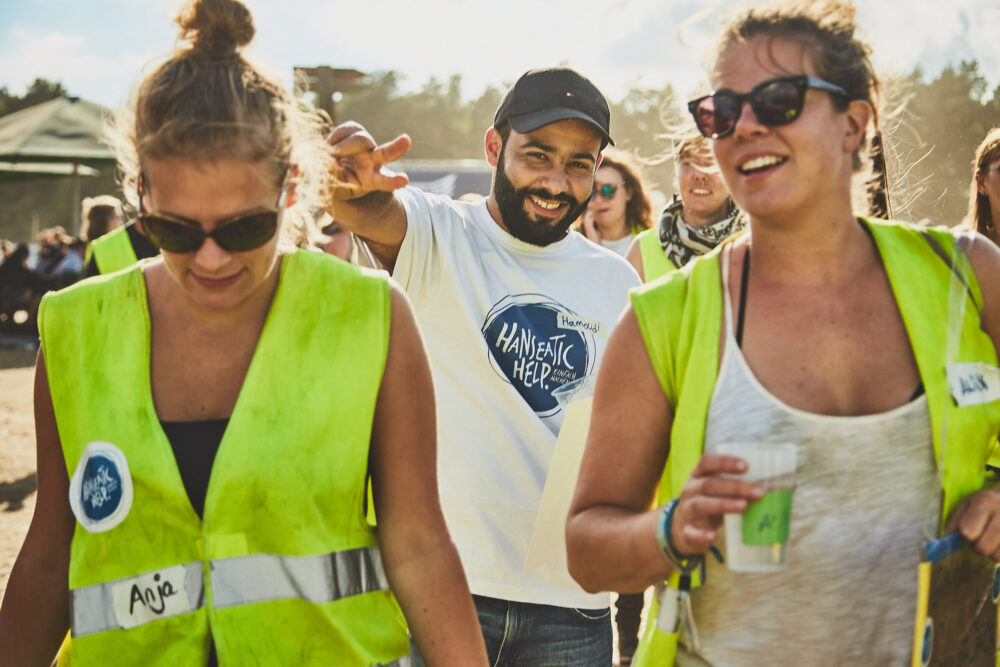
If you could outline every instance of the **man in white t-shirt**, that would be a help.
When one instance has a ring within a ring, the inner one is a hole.
[[[590,198],[601,151],[610,142],[608,104],[590,80],[566,68],[527,71],[506,94],[485,137],[486,156],[494,171],[490,197],[478,203],[461,202],[406,187],[406,177],[381,171],[382,165],[399,158],[410,146],[406,136],[381,146],[357,123],[342,124],[332,135],[333,175],[343,183],[332,193],[329,212],[364,241],[410,296],[426,342],[434,376],[438,418],[438,480],[443,509],[473,592],[492,664],[611,665],[612,645],[608,594],[587,594],[564,572],[525,571],[525,558],[563,412],[552,392],[567,383],[596,373],[608,336],[639,277],[624,259],[568,231]]]

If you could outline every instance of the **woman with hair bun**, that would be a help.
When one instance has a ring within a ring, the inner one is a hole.
[[[916,637],[918,566],[923,542],[953,532],[980,555],[1000,561],[1000,490],[987,477],[986,463],[1000,430],[996,345],[1000,340],[1000,250],[980,236],[959,241],[949,230],[858,216],[852,210],[852,179],[872,157],[864,148],[878,142],[878,85],[866,44],[855,36],[854,5],[839,0],[785,1],[743,11],[726,27],[710,74],[715,91],[688,104],[700,131],[711,139],[718,166],[737,205],[749,216],[748,231],[656,282],[639,287],[610,339],[595,389],[593,417],[567,527],[568,569],[586,590],[636,591],[659,584],[634,665],[693,665],[910,664]],[[722,450],[730,443],[791,443],[797,455],[792,515],[762,510],[777,534],[764,533],[763,552],[783,543],[788,560],[781,572],[744,572],[705,556],[712,546],[726,547],[723,516],[745,513],[766,489],[742,477],[750,464]],[[883,191],[870,190],[875,207],[888,211]]]
[[[113,128],[126,191],[147,238],[161,249],[160,257],[47,296],[41,306],[35,404],[38,457],[38,503],[29,531],[10,578],[0,618],[0,640],[6,665],[48,665],[68,627],[73,630],[68,657],[73,665],[367,665],[400,664],[410,652],[407,623],[417,646],[431,664],[485,664],[485,651],[463,570],[444,523],[437,495],[433,390],[426,356],[407,299],[387,278],[319,254],[279,246],[290,206],[310,207],[325,179],[324,123],[240,55],[255,33],[250,12],[237,0],[193,0],[180,11],[181,42],[173,56],[148,76]]]

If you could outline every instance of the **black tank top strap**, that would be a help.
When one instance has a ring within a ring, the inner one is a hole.
[[[750,264],[749,253],[749,246],[748,246],[743,259],[740,287],[740,296],[735,335],[735,339],[738,347],[742,349],[742,342],[747,296],[747,288]]]

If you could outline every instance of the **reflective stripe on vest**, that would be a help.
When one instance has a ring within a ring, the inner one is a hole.
[[[255,554],[211,561],[213,601],[216,608],[280,599],[297,598],[319,604],[355,595],[381,590],[388,590],[389,586],[384,572],[378,547],[370,546],[318,556],[284,556],[268,554]]]
[[[137,580],[149,580],[156,576],[156,570],[140,575],[102,583],[71,590],[71,625],[73,638],[126,627],[119,619],[115,607],[115,590],[122,586],[132,588]],[[188,602],[186,608],[165,610],[158,618],[163,618],[193,611],[202,606],[204,602],[202,575],[202,562],[196,561],[183,564],[184,576]],[[144,596],[144,592],[140,587],[139,594]]]
[[[288,556],[268,554],[256,554],[210,561],[214,605],[218,608],[282,599],[296,598],[319,604],[365,593],[389,589],[378,547],[373,546],[314,556]],[[136,588],[142,596],[143,589],[136,581],[152,579],[160,570],[73,590],[71,601],[72,635],[76,637],[139,625],[152,621],[193,611],[204,605],[201,562],[183,564],[187,604],[180,608],[167,609],[133,624],[122,623],[117,616],[115,591],[120,587]]]

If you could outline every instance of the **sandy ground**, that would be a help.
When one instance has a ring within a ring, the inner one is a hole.
[[[27,530],[35,504],[36,469],[32,407],[32,392],[35,352],[28,350],[16,350],[0,349],[0,599],[5,590],[10,571]]]

